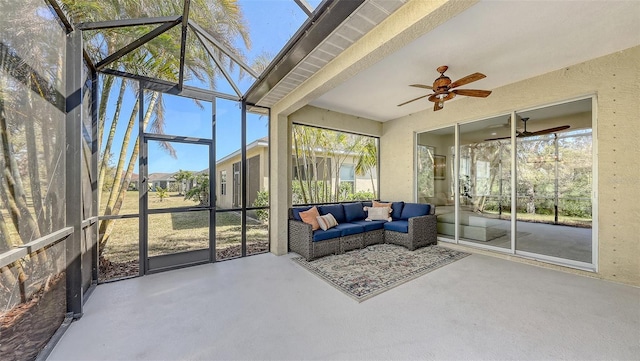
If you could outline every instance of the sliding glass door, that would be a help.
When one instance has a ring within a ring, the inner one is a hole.
[[[471,242],[499,248],[511,249],[511,230],[510,221],[511,183],[510,158],[511,151],[510,136],[510,114],[466,124],[460,126],[459,137],[459,152],[460,156],[458,176],[459,182],[458,233],[460,241]],[[499,139],[504,137],[507,133],[506,139]]]
[[[595,263],[595,242],[592,231],[594,182],[592,97],[580,100],[508,114],[417,134],[416,141],[416,200],[421,203],[430,203],[436,206],[439,239],[592,270]]]
[[[448,127],[418,134],[416,140],[416,179],[417,201],[421,203],[429,203],[436,206],[438,237],[442,240],[454,240],[456,235],[455,216],[455,175],[454,170],[455,126]]]
[[[516,214],[517,220],[516,253],[542,255],[560,259],[588,263],[592,263],[592,213],[593,173],[592,148],[593,150],[591,98],[579,101],[520,113],[516,115],[523,128],[526,122],[527,131],[538,135],[517,138],[516,155],[517,183]]]

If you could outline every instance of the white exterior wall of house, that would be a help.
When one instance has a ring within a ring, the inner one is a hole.
[[[376,122],[305,105],[333,87],[432,29],[439,24],[457,15],[474,2],[412,0],[371,31],[271,108],[271,174],[274,179],[287,179],[289,170],[290,126],[294,122],[359,133],[380,136],[381,188],[380,198],[395,200],[413,200],[415,196],[414,187],[414,138],[417,133],[453,125],[459,122],[470,121],[595,94],[594,118],[598,120],[594,126],[595,133],[594,146],[597,151],[595,169],[597,173],[597,221],[594,230],[598,234],[597,271],[593,273],[495,253],[491,255],[625,283],[640,286],[640,208],[637,201],[637,183],[640,178],[640,158],[629,155],[628,150],[637,150],[640,137],[638,96],[640,89],[640,47],[635,47],[498,88],[486,99],[464,98],[451,102],[444,111],[434,112],[430,109],[383,123]],[[287,250],[287,209],[291,203],[290,191],[283,182],[273,182],[271,186],[272,207],[271,212],[271,251],[277,254],[285,254]]]

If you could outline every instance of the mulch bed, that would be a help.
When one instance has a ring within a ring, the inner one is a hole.
[[[138,260],[133,260],[125,262],[113,262],[103,257],[100,257],[99,272],[99,282],[102,282],[135,276],[139,275],[139,264]],[[226,260],[241,257],[241,245],[234,245],[223,249],[216,249],[216,260]],[[268,242],[256,242],[247,244],[247,255],[251,255],[268,252],[269,248]]]
[[[63,321],[66,313],[66,288],[65,273],[53,276],[26,302],[17,305],[6,312],[0,314],[0,360],[6,361],[21,360],[34,360],[40,351],[44,347]]]
[[[221,249],[216,249],[216,260],[223,260],[233,258],[241,257],[241,245],[236,245]],[[247,255],[249,255],[268,252],[269,246],[268,242],[257,242],[255,243],[247,243]]]
[[[118,262],[113,262],[101,256],[99,260],[99,282],[102,282],[126,277],[137,276],[139,273],[139,264],[138,260],[134,260],[130,261],[117,263]]]

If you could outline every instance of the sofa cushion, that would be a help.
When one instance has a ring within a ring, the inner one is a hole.
[[[430,204],[406,203],[404,205],[400,219],[407,220],[412,217],[424,216],[429,214],[430,210]]]
[[[322,216],[318,216],[316,219],[318,223],[320,228],[325,231],[338,225],[338,223],[334,217],[331,213]]]
[[[316,230],[320,228],[320,227],[316,218],[320,216],[316,207],[314,206],[307,211],[299,212],[299,215],[304,223],[310,224],[312,226],[312,230]]]
[[[298,207],[292,208],[293,217],[295,220],[302,221],[302,219],[299,214],[301,212],[306,211],[312,208],[311,206],[308,206],[304,207]]]
[[[373,202],[371,201],[364,201],[362,202],[361,202],[363,206],[364,208],[364,206],[371,207],[373,206]]]
[[[399,221],[386,222],[383,226],[385,230],[393,231],[398,232],[404,233],[408,233],[408,221],[404,220],[397,220]]]
[[[401,219],[401,216],[405,203],[402,201],[398,202],[394,202],[391,204],[392,208],[392,211],[391,216],[393,220],[397,220]]]
[[[363,227],[365,232],[376,230],[383,229],[383,225],[388,221],[372,220],[374,221],[367,221],[361,220],[363,221],[355,221],[352,223],[359,225]]]
[[[335,229],[337,229],[341,231],[341,236],[347,236],[362,233],[364,232],[364,227],[360,225],[352,223],[343,223],[336,226]]]
[[[344,223],[345,221],[345,216],[344,209],[342,204],[335,204],[333,205],[326,205],[318,206],[318,208],[320,215],[325,215],[329,213],[331,213],[334,217],[338,223]]]
[[[345,221],[350,222],[362,220],[366,218],[366,214],[361,203],[356,203],[343,204],[345,215]]]
[[[341,234],[341,230],[334,228],[332,228],[325,231],[320,229],[320,230],[313,231],[313,240],[314,242],[326,240],[328,239],[339,238]]]

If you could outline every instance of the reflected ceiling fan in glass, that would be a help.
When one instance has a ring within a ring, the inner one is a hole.
[[[531,118],[527,118],[529,117],[520,119],[524,122],[524,127],[523,131],[516,131],[516,137],[519,138],[529,137],[542,135],[556,133],[570,128],[570,126],[566,125],[550,128],[545,129],[533,132],[527,131],[527,121]],[[505,137],[501,137],[485,139],[486,141],[509,139],[512,137],[510,135]]]

